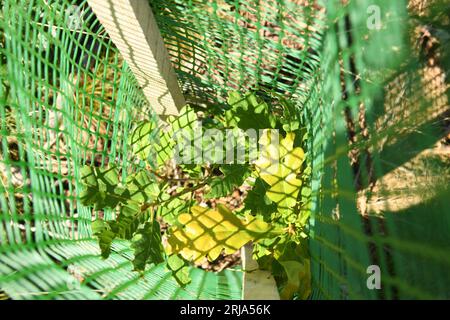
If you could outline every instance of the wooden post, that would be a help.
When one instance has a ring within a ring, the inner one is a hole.
[[[252,258],[253,250],[253,244],[248,244],[241,249],[242,264],[244,270],[243,281],[243,294],[242,296],[243,300],[279,300],[280,298],[275,280],[270,272],[259,269],[258,263]]]
[[[150,104],[158,115],[178,114],[179,110],[186,104],[177,80],[176,75],[170,61],[168,52],[165,46],[154,17],[153,13],[147,0],[87,0],[90,6],[131,69],[134,74]]]

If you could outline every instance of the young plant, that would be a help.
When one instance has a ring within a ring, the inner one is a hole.
[[[178,117],[168,117],[166,127],[157,127],[154,121],[140,123],[132,133],[128,142],[135,160],[142,168],[134,174],[111,164],[108,168],[84,167],[81,172],[84,189],[80,196],[82,204],[93,207],[97,210],[112,209],[116,214],[116,220],[97,219],[92,224],[93,233],[98,239],[103,258],[109,257],[113,239],[129,239],[134,252],[133,266],[136,271],[144,271],[147,264],[165,263],[181,286],[189,282],[188,264],[193,262],[198,263],[205,259],[213,261],[223,252],[230,255],[249,242],[254,244],[254,257],[262,268],[272,271],[278,283],[282,299],[307,298],[310,292],[310,277],[306,227],[310,211],[310,168],[307,163],[304,144],[306,136],[301,128],[297,110],[283,98],[276,97],[274,105],[270,105],[252,93],[242,95],[237,92],[229,92],[228,108],[211,113],[202,109],[203,117],[188,105],[182,109]],[[225,139],[223,134],[204,136],[197,134],[205,128],[216,129],[215,133],[227,131],[228,136],[235,142],[235,147],[248,154],[253,147],[251,142],[239,138],[239,130],[263,130],[259,138],[260,154],[256,161],[239,161],[223,164],[222,144],[217,144],[217,139]],[[244,184],[251,187],[240,209],[233,211],[222,205],[212,208],[201,206],[194,196],[202,189],[204,199],[227,197]],[[184,178],[173,178],[166,169],[167,162],[175,158]],[[170,225],[162,238],[160,227],[162,223]],[[206,153],[211,156],[206,160],[200,157]],[[179,160],[194,159],[190,164]]]

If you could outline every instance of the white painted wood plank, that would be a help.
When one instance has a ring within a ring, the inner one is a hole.
[[[89,4],[101,23],[105,28],[111,39],[117,47],[130,67],[149,102],[157,114],[162,115],[176,114],[185,104],[185,100],[178,84],[176,75],[170,61],[168,52],[165,46],[151,9],[147,0],[88,0]]]
[[[244,270],[243,281],[243,300],[279,300],[280,298],[275,280],[270,272],[259,269],[258,263],[252,258],[253,250],[253,244],[248,244],[241,249],[242,266]]]

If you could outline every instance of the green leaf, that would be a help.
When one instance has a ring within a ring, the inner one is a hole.
[[[193,203],[193,201],[181,199],[182,198],[173,198],[171,201],[165,202],[163,206],[158,206],[157,211],[157,215],[163,218],[165,222],[171,224],[175,224],[180,213],[184,212],[188,212]],[[166,194],[163,195],[162,198],[163,201],[169,198],[170,196]]]
[[[110,225],[106,222],[102,220],[95,220],[92,224],[92,230],[94,235],[97,236],[102,257],[105,259],[109,257],[111,250],[111,246],[112,242],[116,235],[111,229]]]
[[[243,97],[239,92],[235,91],[230,91],[228,94],[228,99],[227,101],[229,105],[234,107],[236,109],[241,109],[245,111],[248,111],[249,107],[249,102],[253,100],[254,102],[254,97],[253,95],[249,95],[247,100],[247,97]]]
[[[127,203],[121,207],[120,213],[116,221],[110,221],[111,229],[115,232],[117,237],[121,239],[125,239],[130,240],[137,229],[140,223],[144,221],[147,217],[144,212],[140,212],[140,206],[135,203]],[[138,215],[141,214],[141,216]]]
[[[133,237],[131,246],[134,250],[134,258],[133,262],[134,270],[139,271],[144,271],[146,264],[152,263],[157,264],[165,261],[162,254],[163,250],[161,239],[161,233],[159,224],[156,220],[152,222],[146,222],[143,227],[139,228]]]
[[[182,151],[184,146],[177,144],[175,140],[176,134],[182,131],[187,134],[193,134],[194,130],[199,126],[197,114],[191,106],[185,106],[180,111],[179,116],[169,116],[166,122],[166,126],[157,126],[156,121],[147,121],[139,124],[130,137],[129,142],[132,147],[133,153],[137,155],[142,161],[148,161],[151,159],[156,159],[158,165],[162,165],[174,156],[174,148],[178,145]]]
[[[100,247],[102,253],[102,257],[107,258],[109,255],[112,241],[116,238],[130,240],[134,235],[140,224],[148,220],[148,211],[144,212],[140,212],[140,205],[133,203],[127,203],[121,207],[121,210],[117,220],[107,221],[101,220],[97,220],[92,223],[92,227],[93,233],[98,239]]]
[[[84,166],[81,171],[81,181],[84,187],[80,194],[80,199],[82,204],[87,206],[94,205],[95,210],[101,210],[105,208],[115,208],[119,203],[127,201],[129,197],[129,193],[127,189],[120,184],[118,170],[116,167],[106,168],[101,168],[88,166]]]
[[[253,129],[275,128],[276,124],[276,119],[266,102],[260,100],[252,93],[248,93],[243,96],[238,92],[229,92],[228,103],[231,108],[225,112],[225,117],[227,125],[233,127],[238,127],[245,130],[252,128]]]
[[[82,183],[85,187],[80,194],[80,198],[83,205],[94,205],[95,210],[100,210],[106,208],[116,208],[119,204],[126,205],[147,203],[152,201],[157,198],[160,192],[158,185],[154,181],[152,175],[146,171],[141,171],[135,174],[129,176],[126,180],[126,184],[124,187],[119,181],[118,172],[117,168],[101,168],[85,166],[82,170]]]
[[[253,255],[254,259],[258,261],[258,263],[261,258],[268,256],[272,256],[274,249],[280,242],[284,240],[284,239],[283,235],[280,236],[268,237],[262,239],[256,243],[254,245]]]
[[[168,127],[164,129],[161,129],[158,142],[155,146],[156,155],[158,160],[158,165],[163,165],[166,161],[175,157],[175,151],[182,153],[190,148],[190,143],[194,137],[195,130],[199,127],[199,123],[197,115],[194,109],[188,105],[180,109],[180,114],[177,116],[168,116],[167,123]],[[186,136],[189,137],[191,141],[185,141],[182,137]],[[185,145],[189,143],[189,146]],[[177,150],[174,150],[176,146]]]
[[[274,257],[283,268],[285,274],[280,293],[281,299],[292,299],[295,295],[300,299],[307,299],[311,292],[311,284],[310,261],[306,242],[297,243],[293,241],[282,241],[273,249]]]
[[[144,161],[148,161],[149,159],[151,148],[154,143],[155,135],[156,137],[155,131],[158,130],[156,121],[147,121],[140,123],[132,133],[129,139],[129,143],[132,148],[133,153],[137,156]]]
[[[173,138],[173,133],[171,130],[168,132],[161,129],[157,143],[155,146],[156,157],[158,166],[161,166],[173,157],[173,149],[175,145],[175,142]]]
[[[187,105],[181,109],[179,115],[177,116],[169,116],[167,120],[168,123],[171,124],[172,131],[175,131],[181,129],[188,129],[192,130],[196,128],[199,124],[197,115],[195,111],[191,106]]]
[[[153,182],[152,177],[147,171],[141,171],[128,177],[126,181],[126,187],[122,186],[119,182],[118,172],[117,168],[99,168],[86,166],[82,170],[82,181],[85,187],[81,195],[81,200],[84,205],[94,205],[96,210],[107,208],[120,208],[120,213],[115,221],[106,221],[98,220],[92,225],[94,234],[98,239],[103,258],[109,257],[112,240],[116,238],[130,240],[132,238],[140,224],[146,222],[149,217],[149,210],[143,211],[142,205],[156,199],[159,193],[159,187]]]
[[[279,97],[279,99],[280,103],[283,108],[283,117],[280,118],[280,121],[284,130],[287,132],[292,132],[297,130],[301,127],[300,126],[301,121],[299,117],[300,112],[296,108],[291,102],[282,97]]]
[[[217,198],[226,196],[232,193],[235,187],[241,186],[247,177],[251,174],[251,168],[247,165],[243,165],[231,164],[221,166],[220,169],[224,175],[223,177],[214,177],[209,184],[211,189],[205,196],[205,199]]]
[[[191,179],[198,179],[202,178],[203,175],[202,166],[197,164],[181,164],[179,165],[184,174],[185,173],[188,174]]]
[[[185,286],[191,282],[191,279],[189,273],[189,268],[184,259],[175,254],[174,255],[170,255],[167,260],[167,266],[169,270],[171,270],[173,276],[176,280],[180,286],[184,287]]]
[[[158,184],[154,182],[154,179],[151,174],[147,171],[140,171],[137,173],[129,176],[126,181],[126,187],[130,194],[130,200],[140,203],[146,203],[154,201],[158,196],[160,192]]]
[[[270,200],[266,195],[267,190],[271,188],[262,178],[257,178],[252,189],[248,192],[247,196],[244,201],[245,207],[246,210],[250,210],[254,215],[260,215],[264,217],[265,221],[270,221],[270,215],[277,210],[277,205]]]

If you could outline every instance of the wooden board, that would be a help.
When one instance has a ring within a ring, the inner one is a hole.
[[[165,46],[151,9],[147,0],[87,0],[90,6],[129,66],[134,74],[150,104],[157,114],[161,115],[178,114],[178,110],[185,105],[185,100],[178,84],[176,75],[170,61],[168,52]]]
[[[241,249],[242,264],[244,269],[243,284],[243,300],[279,300],[280,298],[275,280],[270,272],[259,269],[258,263],[252,258],[253,250],[253,244],[248,244]]]

